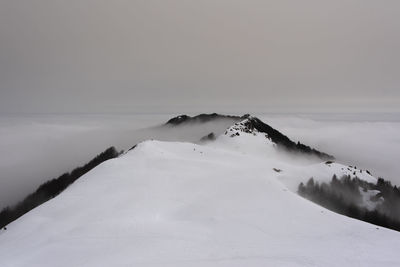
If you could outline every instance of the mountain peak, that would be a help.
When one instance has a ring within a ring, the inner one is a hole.
[[[334,160],[333,156],[317,150],[299,142],[296,143],[288,137],[256,117],[249,114],[245,114],[241,116],[226,115],[215,113],[209,114],[200,114],[196,116],[180,115],[169,120],[165,125],[175,126],[196,123],[204,123],[221,120],[231,120],[234,124],[224,132],[232,137],[240,135],[240,132],[248,133],[252,134],[258,132],[265,134],[266,137],[280,148],[292,153],[299,153],[304,154],[318,158],[322,160]]]
[[[244,121],[245,127],[251,131],[257,130],[258,131],[266,134],[271,141],[275,143],[280,147],[290,152],[301,153],[309,155],[314,156],[323,160],[333,160],[334,158],[333,156],[310,147],[299,142],[295,143],[288,137],[277,130],[273,128],[269,125],[265,123],[256,117],[250,116]]]
[[[167,121],[166,125],[173,125],[173,126],[186,124],[189,123],[205,123],[210,121],[214,121],[224,119],[229,119],[233,121],[238,121],[245,118],[246,115],[242,116],[226,115],[215,113],[211,113],[209,114],[200,114],[192,117],[184,114],[174,117]]]

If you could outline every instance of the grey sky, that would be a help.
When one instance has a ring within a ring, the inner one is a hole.
[[[0,0],[0,112],[78,112],[205,111],[241,109],[252,111],[287,110],[360,111],[398,111],[400,106],[400,1],[347,0],[257,1],[213,0],[183,1],[162,0],[158,1],[46,0]]]

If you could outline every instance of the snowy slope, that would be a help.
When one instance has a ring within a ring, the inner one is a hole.
[[[396,250],[400,247],[400,233],[336,214],[298,196],[295,191],[299,181],[304,181],[313,176],[329,180],[336,171],[350,172],[344,165],[319,163],[296,160],[277,152],[274,144],[263,134],[256,132],[246,133],[234,126],[215,141],[199,145],[191,143],[148,141],[141,143],[133,150],[117,159],[105,162],[81,178],[59,196],[37,208],[9,225],[7,231],[0,231],[0,266],[334,266],[400,266],[400,259]],[[364,179],[373,181],[374,177],[365,174]]]

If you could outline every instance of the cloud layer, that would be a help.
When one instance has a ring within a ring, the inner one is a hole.
[[[400,125],[399,114],[309,114],[304,116],[282,115],[271,116],[265,115],[261,115],[267,123],[280,130],[294,140],[298,140],[315,147],[320,150],[335,156],[339,162],[355,166],[372,171],[373,175],[381,177],[394,182],[395,184],[400,185],[400,168],[398,162],[400,155]]]
[[[201,137],[213,131],[222,132],[232,122],[211,123],[182,128],[161,128],[156,126],[166,121],[174,115],[119,115],[56,116],[2,117],[0,121],[0,150],[2,154],[0,165],[0,207],[14,202],[21,199],[41,183],[83,164],[107,147],[113,145],[120,149],[128,149],[141,140],[149,139],[198,141]],[[381,176],[400,185],[400,168],[397,161],[400,157],[400,122],[396,120],[398,114],[390,114],[385,117],[380,116],[343,114],[339,117],[325,114],[317,114],[300,116],[290,115],[261,115],[260,118],[295,141],[299,141],[335,156],[339,162],[370,170],[376,176]]]

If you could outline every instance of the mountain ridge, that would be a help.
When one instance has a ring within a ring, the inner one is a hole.
[[[0,261],[4,267],[33,266],[150,266],[278,266],[398,266],[400,261],[394,247],[400,246],[400,233],[352,219],[329,211],[301,197],[287,188],[280,177],[304,176],[305,171],[318,174],[306,165],[294,165],[275,156],[275,151],[270,149],[271,157],[249,153],[254,149],[271,146],[262,134],[246,134],[233,138],[224,136],[204,145],[184,142],[167,142],[150,140],[139,143],[136,148],[115,159],[104,162],[80,178],[62,193],[9,225],[8,230],[0,232]],[[245,143],[252,138],[252,150],[243,151],[231,145],[240,142]],[[313,164],[318,172],[336,171],[324,163]],[[281,172],[275,172],[274,167],[279,168]]]
[[[235,124],[242,123],[244,122],[248,130],[252,130],[256,129],[260,132],[267,134],[269,138],[281,148],[285,149],[289,152],[301,153],[309,155],[314,156],[322,160],[334,160],[335,157],[326,153],[317,150],[299,142],[295,143],[288,137],[264,122],[258,118],[249,114],[246,114],[242,116],[238,116],[226,115],[216,113],[212,113],[208,114],[203,113],[192,117],[187,115],[180,115],[170,119],[164,125],[181,126],[186,124],[195,123],[201,123],[220,120],[223,119],[231,119],[235,121]]]
[[[288,157],[279,153],[271,136],[278,140],[283,137],[248,116],[229,127],[226,133],[201,143],[149,140],[138,143],[134,148],[114,159],[105,161],[78,179],[59,195],[9,224],[6,231],[0,231],[0,261],[2,266],[10,267],[27,266],[136,266],[230,266],[400,266],[400,261],[394,248],[400,246],[400,233],[350,218],[330,211],[303,198],[296,192],[298,184],[312,177],[321,182],[328,181],[334,175],[360,176],[363,180],[373,182],[377,180],[368,172],[333,162],[298,161],[301,157]]]

